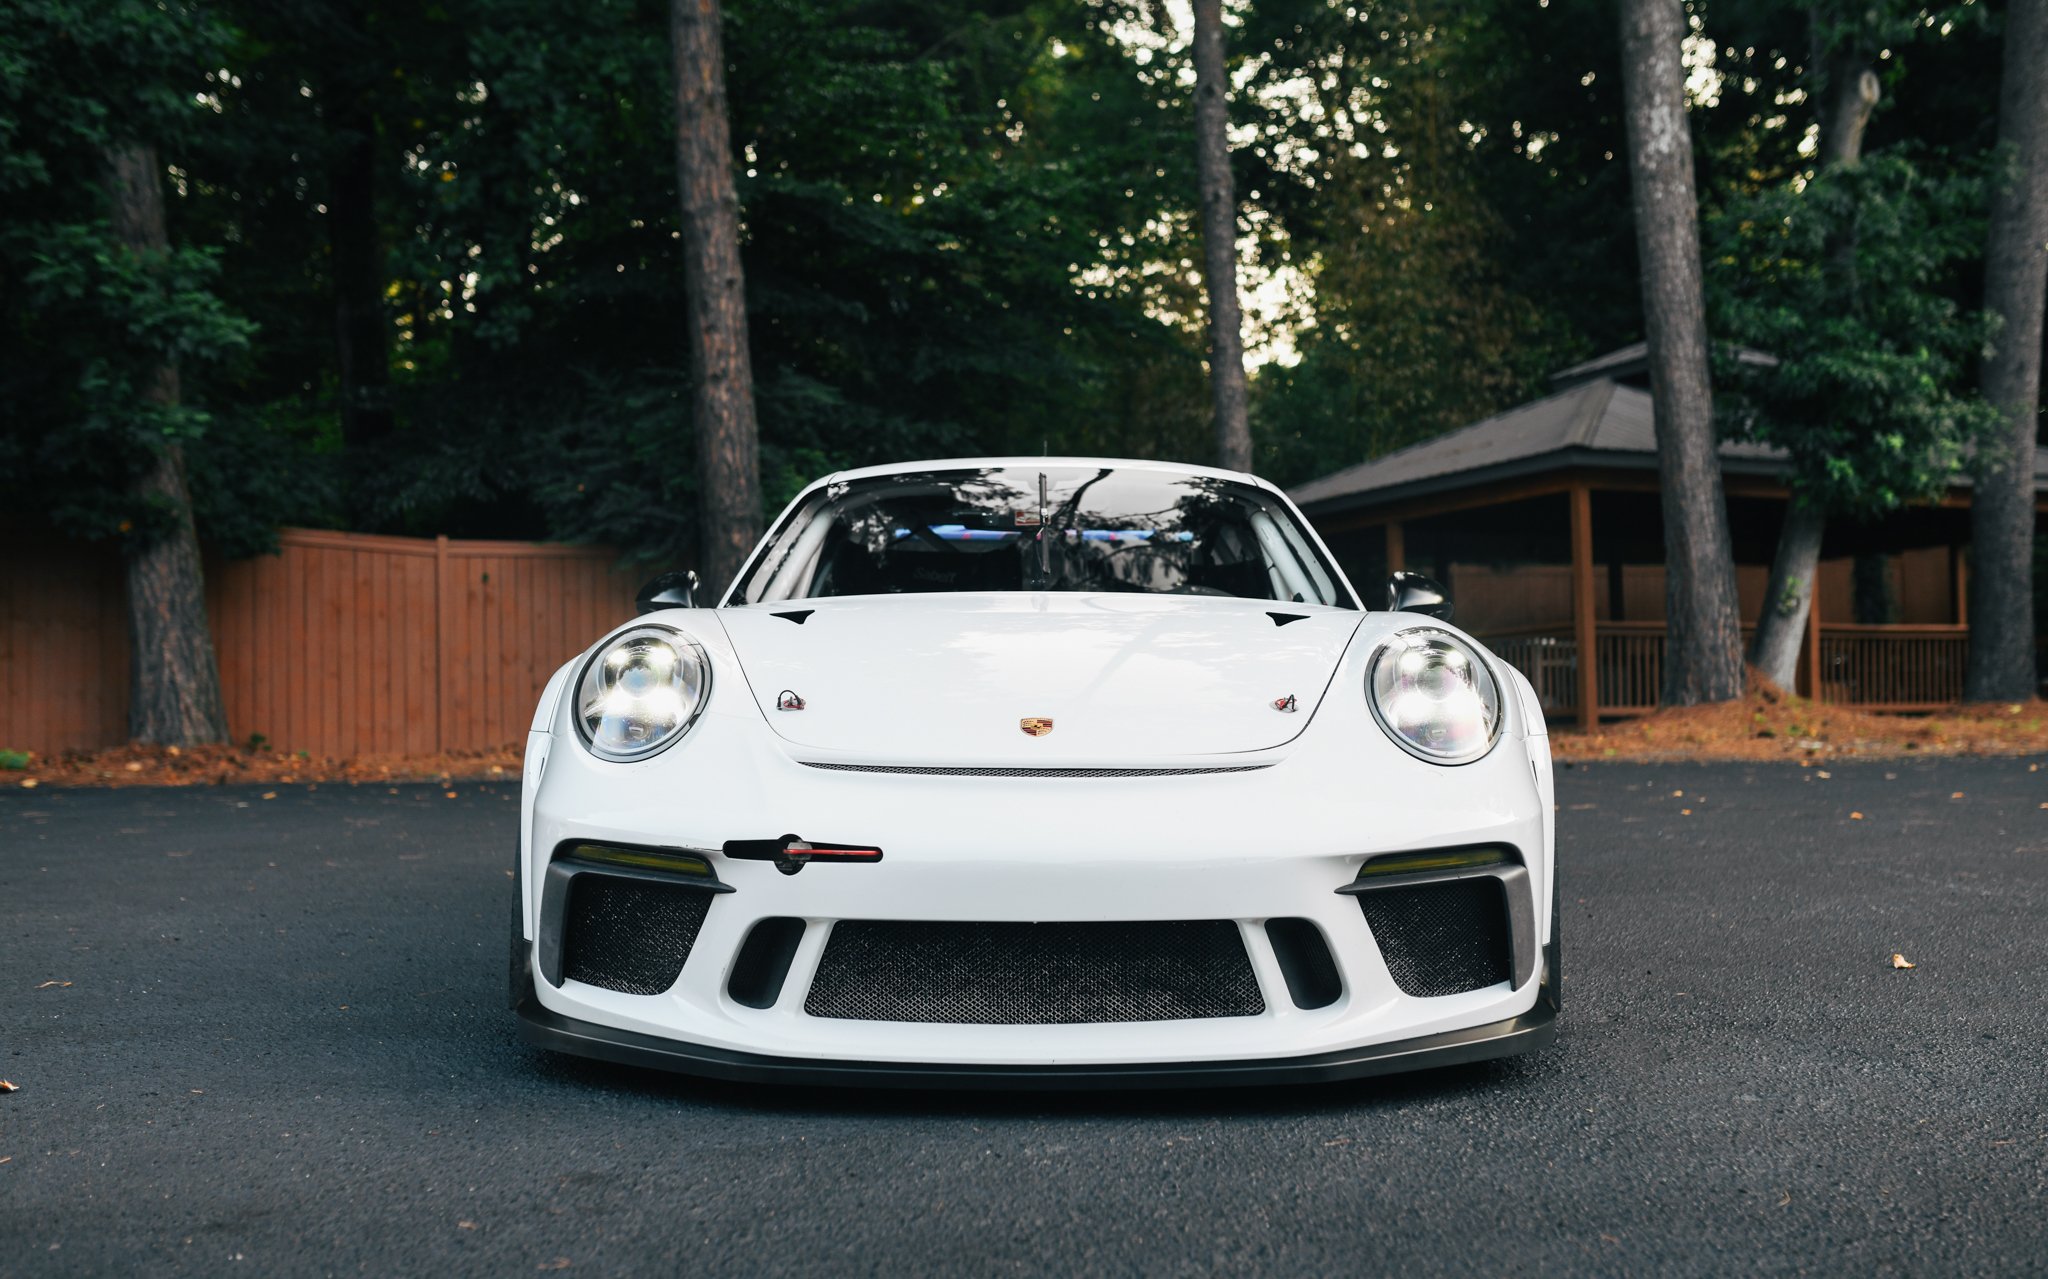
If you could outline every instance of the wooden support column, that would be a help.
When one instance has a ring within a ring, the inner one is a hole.
[[[1404,570],[1406,566],[1404,528],[1402,522],[1396,520],[1387,522],[1385,529],[1385,543],[1387,570],[1389,574]]]
[[[1578,716],[1580,729],[1590,731],[1597,727],[1599,714],[1598,701],[1597,642],[1592,529],[1591,525],[1590,488],[1578,483],[1570,491],[1570,531],[1572,558],[1572,591],[1575,641],[1578,655]]]
[[[1948,548],[1950,581],[1952,598],[1952,621],[1960,626],[1968,623],[1967,594],[1967,561],[1966,546],[1952,545]]]
[[[1821,700],[1822,684],[1820,593],[1817,580],[1811,594],[1804,638],[1804,650],[1800,673],[1804,676],[1804,687],[1795,691],[1815,701]]]

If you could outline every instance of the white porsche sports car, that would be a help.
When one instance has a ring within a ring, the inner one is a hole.
[[[603,637],[546,685],[527,744],[512,946],[512,998],[527,1040],[563,1052],[748,1081],[912,1086],[1107,1087],[1326,1080],[1514,1054],[1554,1038],[1559,985],[1550,756],[1542,712],[1526,679],[1448,623],[1448,606],[1428,579],[1396,575],[1386,611],[1368,611],[1285,495],[1252,475],[1142,461],[1047,458],[939,461],[844,471],[809,486],[782,514],[715,607],[694,607],[676,574],[649,587],[642,616]]]

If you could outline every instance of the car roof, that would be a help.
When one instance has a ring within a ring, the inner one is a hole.
[[[848,469],[831,474],[817,483],[831,483],[873,477],[932,471],[1041,467],[1109,468],[1204,476],[1228,479],[1275,491],[1274,486],[1252,474],[1193,464],[1139,459],[1065,456],[951,458],[907,462]]]

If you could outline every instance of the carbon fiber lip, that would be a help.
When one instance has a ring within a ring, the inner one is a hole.
[[[1557,1038],[1557,1007],[1547,992],[1530,1011],[1493,1023],[1391,1043],[1292,1058],[1093,1065],[973,1065],[936,1062],[876,1062],[779,1056],[728,1050],[607,1027],[555,1013],[537,1004],[529,974],[522,979],[515,1004],[521,1038],[536,1047],[626,1065],[758,1085],[994,1090],[1077,1090],[1202,1088],[1322,1083],[1502,1058],[1546,1046]]]
[[[1135,778],[1243,773],[1271,768],[1272,764],[1147,768],[1096,768],[886,765],[800,761],[807,767],[832,771],[903,775],[1016,778]]]

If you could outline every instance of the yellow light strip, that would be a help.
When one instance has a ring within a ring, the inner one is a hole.
[[[629,849],[593,844],[578,844],[570,850],[570,857],[580,861],[685,874],[711,875],[710,866],[703,859],[686,855],[658,851]]]
[[[1391,855],[1372,859],[1361,868],[1359,876],[1364,877],[1471,868],[1505,863],[1509,859],[1498,849],[1465,849],[1440,852],[1429,852]]]

